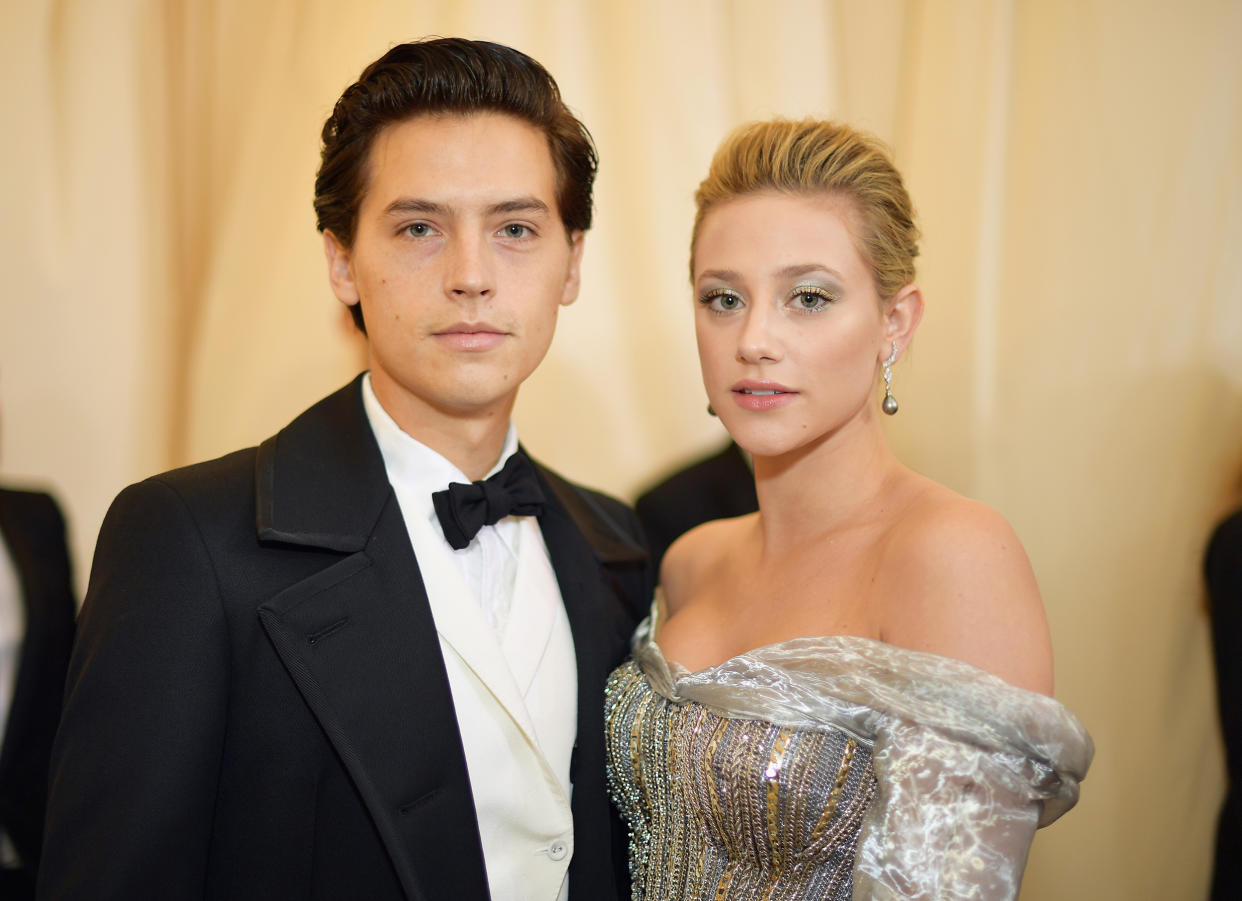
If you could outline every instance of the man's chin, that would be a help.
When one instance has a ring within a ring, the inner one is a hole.
[[[431,405],[440,413],[456,418],[469,419],[481,419],[497,417],[508,419],[516,399],[517,389],[505,391],[489,391],[479,390],[477,384],[459,393],[445,393],[436,398]]]

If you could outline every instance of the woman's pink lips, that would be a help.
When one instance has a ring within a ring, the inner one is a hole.
[[[731,390],[735,403],[744,409],[762,411],[785,405],[794,399],[798,393],[776,383],[756,382],[746,381],[734,385]]]
[[[488,325],[481,324],[460,324],[452,326],[440,332],[434,333],[434,338],[453,349],[470,352],[476,352],[490,350],[502,343],[508,334]]]

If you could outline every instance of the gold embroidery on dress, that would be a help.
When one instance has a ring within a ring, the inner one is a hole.
[[[792,732],[790,728],[782,728],[778,734],[764,776],[767,783],[766,804],[766,818],[767,832],[772,858],[773,880],[779,877],[783,862],[778,824],[780,787],[779,782],[780,770]]]
[[[855,751],[858,746],[857,741],[851,737],[847,741],[837,776],[822,815],[816,825],[811,837],[812,842],[818,839],[827,827],[835,811],[849,774],[852,761]]]
[[[718,901],[791,901],[809,898],[849,901],[852,868],[861,822],[875,790],[869,750],[841,731],[780,727],[767,722],[727,717],[694,702],[675,703],[654,692],[638,666],[631,661],[612,675],[606,691],[607,756],[610,793],[630,828],[633,898],[637,901],[708,898]]]

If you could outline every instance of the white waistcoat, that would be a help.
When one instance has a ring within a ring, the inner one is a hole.
[[[448,676],[463,744],[493,901],[564,901],[567,897],[567,870],[573,851],[573,826],[570,802],[569,766],[577,728],[577,674],[573,640],[554,572],[536,518],[518,517],[516,576],[502,632],[498,636],[476,602],[439,527],[426,486],[414,484],[389,457],[409,451],[409,435],[393,436],[396,426],[365,388],[364,397],[409,534],[431,607]]]

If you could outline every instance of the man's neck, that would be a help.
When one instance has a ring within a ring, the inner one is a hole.
[[[472,481],[482,479],[497,463],[504,446],[516,392],[504,401],[485,409],[466,411],[446,411],[418,401],[394,390],[388,382],[372,376],[372,388],[379,403],[402,431],[448,460]]]

